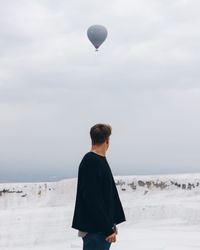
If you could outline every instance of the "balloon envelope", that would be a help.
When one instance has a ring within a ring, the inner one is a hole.
[[[99,48],[100,45],[104,42],[107,37],[107,30],[104,26],[100,25],[93,25],[89,27],[87,31],[87,35],[89,39],[96,49]]]

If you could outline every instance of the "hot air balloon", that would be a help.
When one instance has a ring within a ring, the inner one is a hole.
[[[96,49],[97,52],[98,50],[98,49],[103,42],[104,42],[107,37],[107,30],[104,26],[100,25],[93,25],[89,27],[87,31],[87,35],[90,41],[94,46]]]

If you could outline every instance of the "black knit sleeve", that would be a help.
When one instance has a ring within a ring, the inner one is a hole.
[[[84,169],[81,170],[84,172],[84,179],[83,198],[86,205],[86,208],[90,216],[90,220],[93,221],[97,228],[107,236],[108,236],[114,233],[115,231],[113,228],[114,224],[112,223],[111,219],[108,214],[102,192],[101,186],[101,178],[103,178],[101,174],[101,167],[99,163],[98,159],[92,158],[90,158],[86,160],[84,168]]]

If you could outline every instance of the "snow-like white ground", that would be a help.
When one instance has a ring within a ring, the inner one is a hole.
[[[114,177],[125,213],[127,221],[118,225],[118,230],[117,241],[111,245],[111,249],[136,250],[200,250],[200,174],[179,174],[177,175],[116,176]],[[56,182],[24,183],[4,183],[0,184],[0,250],[55,250],[82,249],[82,239],[77,235],[77,231],[71,227],[76,195],[77,178],[66,179]]]

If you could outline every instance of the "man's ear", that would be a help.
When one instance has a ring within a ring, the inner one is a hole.
[[[109,136],[106,140],[107,145],[109,142],[109,138],[110,140]]]

